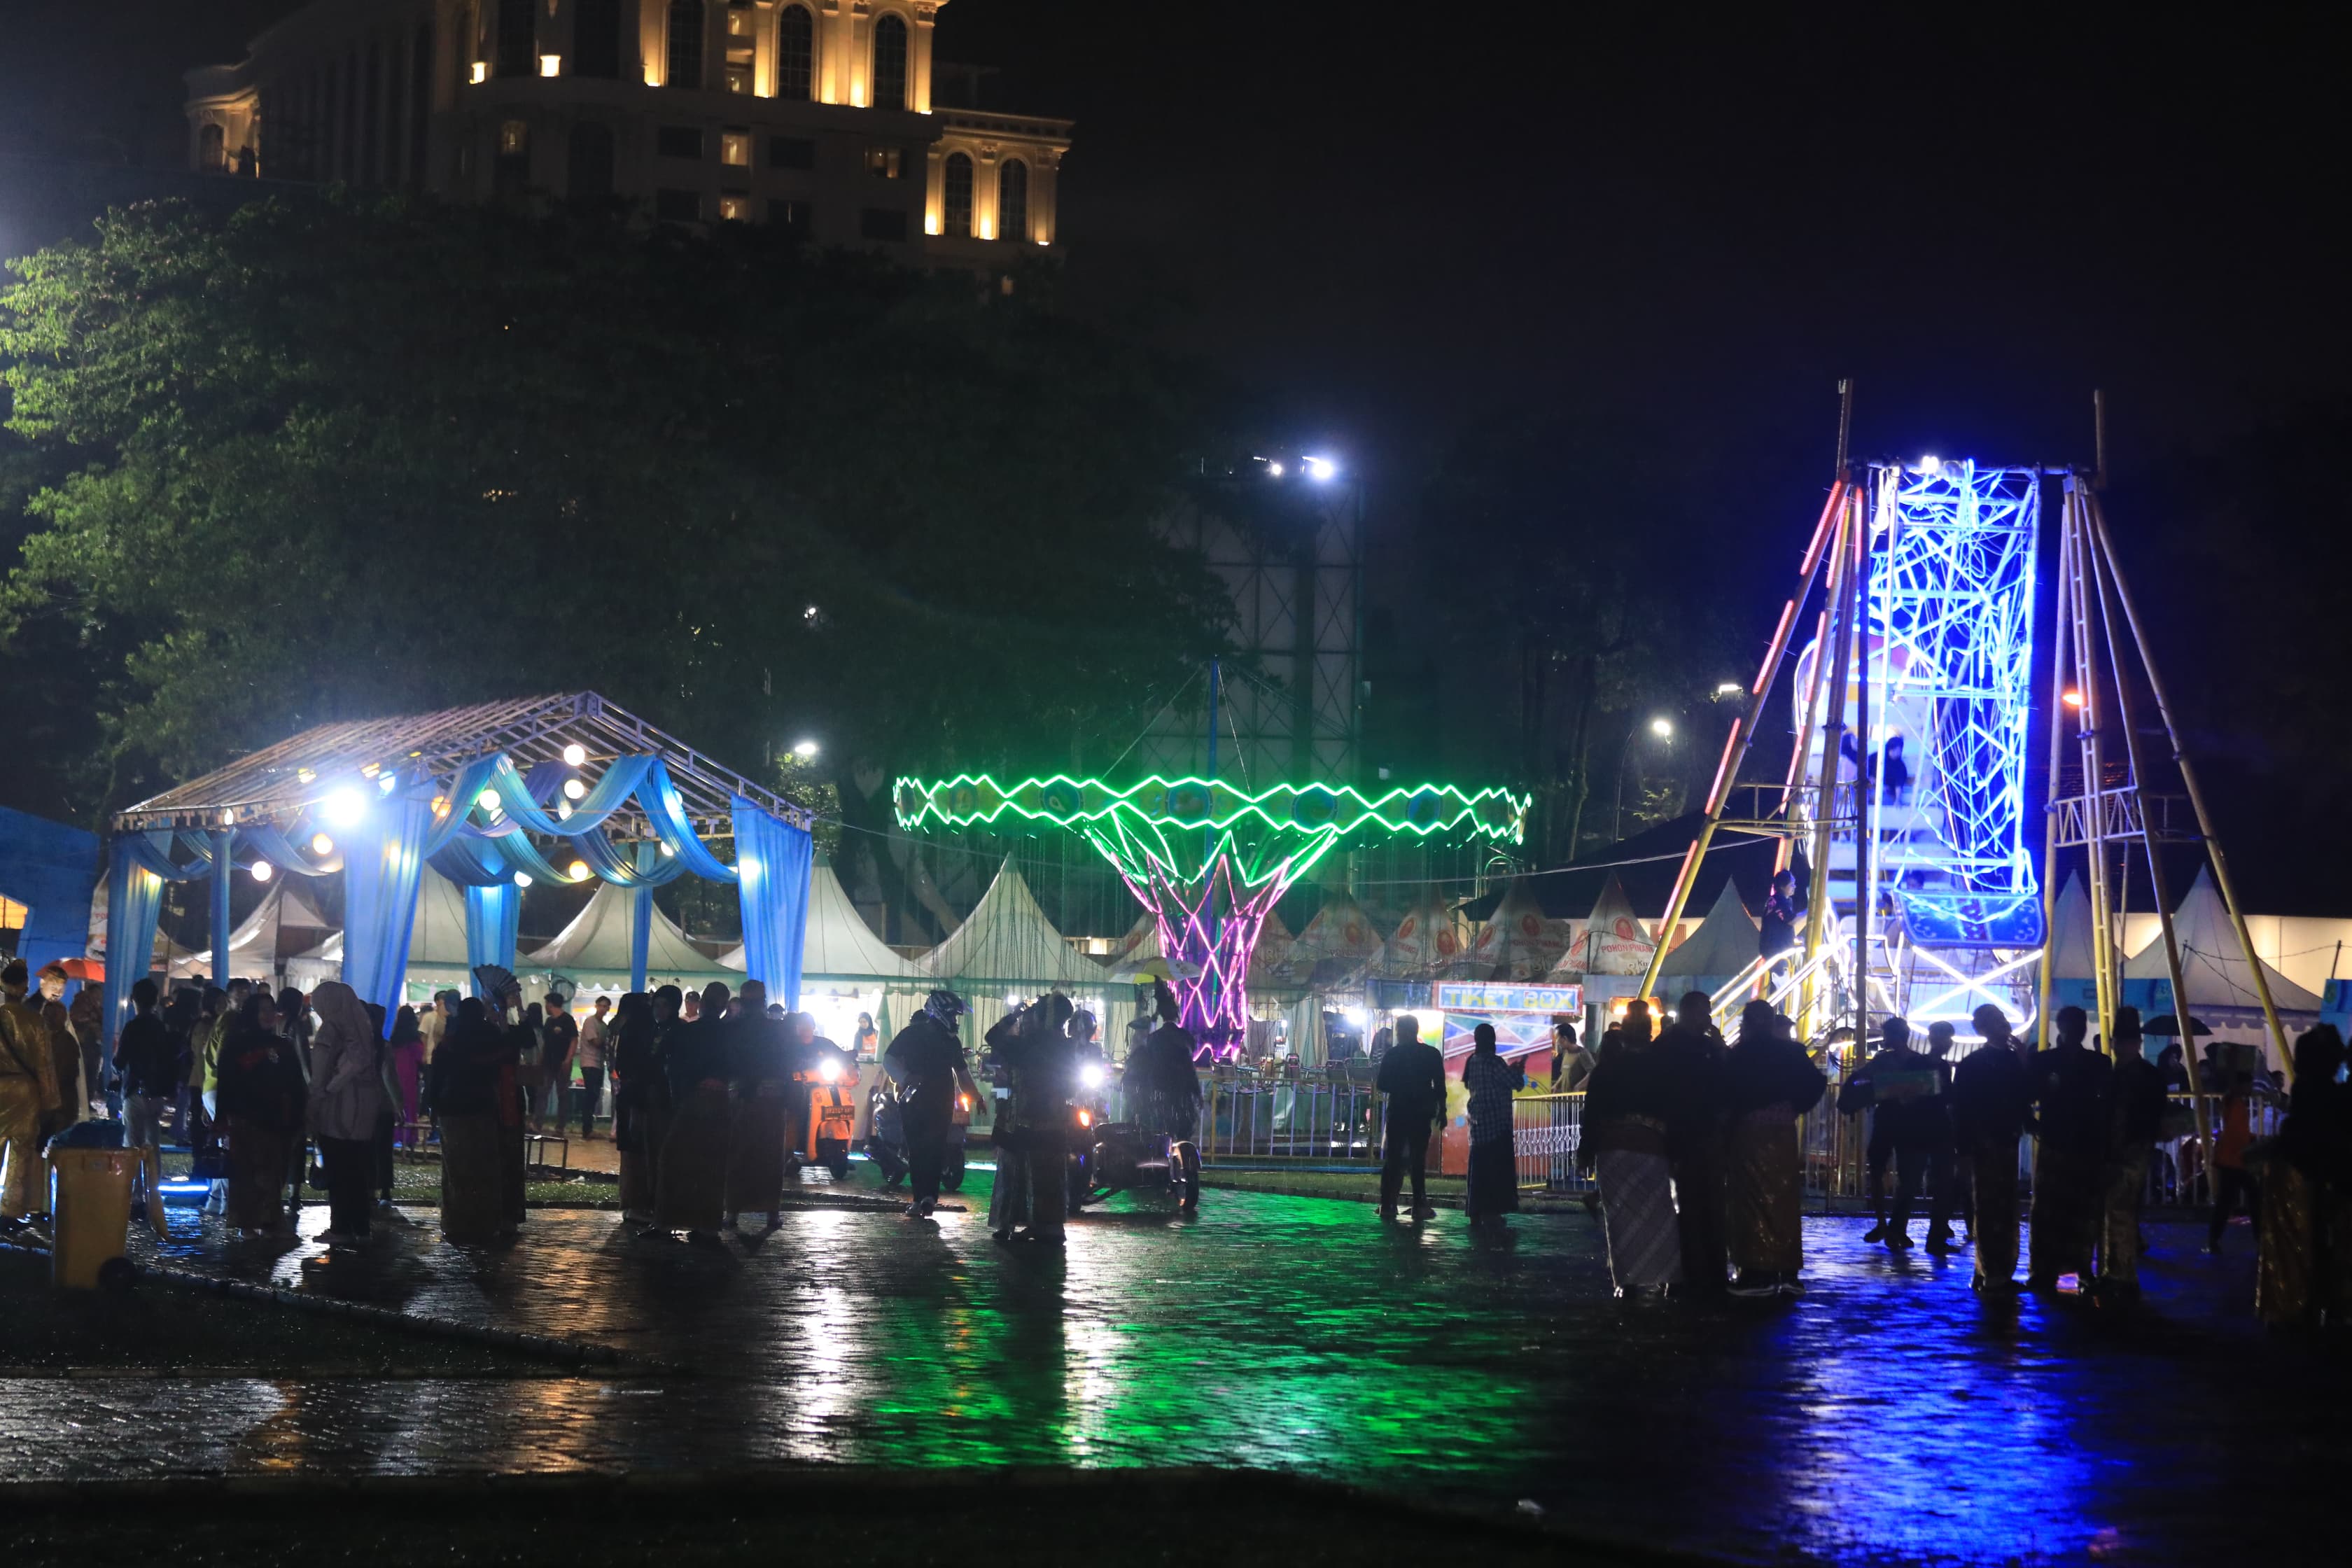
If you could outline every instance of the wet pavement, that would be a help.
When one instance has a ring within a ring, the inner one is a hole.
[[[613,1213],[536,1211],[512,1249],[478,1255],[446,1247],[425,1221],[321,1272],[292,1252],[228,1239],[185,1210],[153,1257],[184,1268],[333,1293],[445,1320],[591,1340],[695,1375],[551,1374],[512,1379],[0,1379],[0,1479],[701,1469],[802,1461],[894,1465],[1257,1466],[1497,1510],[1528,1499],[1572,1530],[1756,1561],[2032,1562],[2339,1561],[2327,1477],[2352,1456],[2352,1355],[2345,1344],[2256,1331],[2247,1232],[2221,1261],[2195,1251],[2201,1231],[2157,1223],[2146,1307],[2120,1317],[2071,1300],[1981,1302],[1968,1290],[1969,1265],[1864,1247],[1857,1220],[1809,1221],[1809,1293],[1797,1302],[1687,1308],[1613,1301],[1595,1224],[1582,1216],[1521,1216],[1507,1237],[1475,1237],[1451,1213],[1422,1228],[1382,1226],[1359,1205],[1260,1194],[1213,1193],[1199,1220],[1120,1208],[1074,1223],[1065,1254],[997,1246],[984,1229],[985,1174],[974,1173],[965,1214],[928,1225],[854,1208],[797,1209],[761,1244],[710,1248],[632,1240]],[[312,1320],[285,1314],[289,1342]]]

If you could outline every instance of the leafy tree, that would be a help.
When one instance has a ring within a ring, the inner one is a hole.
[[[847,822],[880,825],[895,770],[1066,758],[1096,735],[1131,729],[1140,694],[1220,645],[1224,603],[1200,563],[1165,546],[1151,529],[1198,400],[1170,367],[1060,317],[1026,290],[1009,297],[731,225],[708,238],[593,218],[337,197],[260,202],[220,219],[170,203],[112,213],[94,237],[19,259],[0,300],[0,347],[14,431],[39,464],[22,561],[0,598],[0,627],[18,648],[50,626],[93,651],[113,709],[99,743],[108,806],[317,721],[558,689],[598,688],[744,766],[769,767],[803,734],[816,738]]]

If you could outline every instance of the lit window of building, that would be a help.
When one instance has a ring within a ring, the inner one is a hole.
[[[903,175],[903,154],[898,147],[874,146],[867,150],[866,165],[869,172],[877,177],[896,180]]]
[[[519,120],[509,120],[501,123],[499,138],[499,152],[501,156],[518,156],[528,152],[529,131],[528,122]]]
[[[723,221],[741,222],[749,219],[751,213],[751,199],[747,192],[721,192],[718,203],[719,216]]]
[[[751,153],[751,135],[747,130],[731,130],[722,131],[720,138],[721,163],[735,167],[750,167]]]

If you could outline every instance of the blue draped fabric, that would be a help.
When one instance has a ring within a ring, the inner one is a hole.
[[[436,818],[423,847],[425,859],[432,860],[463,831],[478,837],[481,834],[469,823],[469,815],[481,792],[499,767],[508,762],[502,753],[473,760],[460,770],[446,799],[446,809]]]
[[[662,855],[656,844],[641,842],[635,846],[634,858],[628,858],[602,832],[584,834],[570,842],[598,877],[624,889],[647,889],[667,883],[685,873],[686,866],[678,857]]]
[[[165,879],[152,871],[129,840],[147,844],[146,835],[122,834],[115,837],[109,866],[109,894],[103,1012],[108,1055],[125,1021],[131,985],[150,973]]]
[[[215,829],[210,836],[210,900],[213,972],[215,984],[226,987],[229,979],[231,921],[231,879],[234,869],[234,828]]]
[[[119,859],[126,857],[155,877],[167,881],[184,881],[204,874],[207,867],[202,858],[193,866],[182,867],[170,859],[170,849],[175,835],[168,830],[118,834],[115,837],[113,858]]]
[[[558,837],[574,837],[597,829],[635,794],[651,767],[659,765],[652,757],[616,758],[567,816],[545,805],[558,794],[564,771],[543,765],[533,769],[533,779],[527,784],[505,754],[496,756],[486,784],[499,794],[501,812],[489,826],[473,826],[470,831],[500,837],[525,832]],[[479,799],[479,787],[456,803],[461,807]]]
[[[358,826],[347,831],[343,979],[363,1000],[394,1011],[401,1003],[427,837],[434,817],[424,790],[411,786],[372,805]]]
[[[747,973],[766,986],[772,1000],[781,1000],[787,1008],[797,1010],[813,855],[812,835],[771,815],[740,794],[731,802],[737,852],[738,880]]]
[[[736,868],[718,859],[695,832],[681,798],[662,761],[653,757],[638,800],[661,842],[696,875],[708,880],[731,882],[737,879]]]
[[[512,882],[512,874],[498,841],[458,836],[427,857],[429,864],[448,880],[461,887],[474,887]]]
[[[467,913],[467,953],[469,971],[485,964],[496,964],[511,972],[516,963],[521,889],[509,879],[490,885],[467,887],[466,893]],[[480,982],[468,976],[472,994],[483,995]]]
[[[259,858],[284,871],[315,878],[342,870],[344,862],[341,844],[325,858],[315,858],[300,851],[277,826],[262,823],[242,825],[237,830],[240,840],[253,849]]]
[[[640,884],[633,893],[631,900],[632,921],[630,934],[631,974],[630,990],[641,993],[646,988],[650,931],[654,910],[652,886]]]

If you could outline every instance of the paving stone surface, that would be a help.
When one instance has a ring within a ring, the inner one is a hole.
[[[1967,1289],[1969,1266],[1863,1246],[1853,1219],[1809,1221],[1809,1293],[1794,1303],[1634,1307],[1612,1300],[1597,1226],[1581,1215],[1520,1216],[1506,1237],[1475,1236],[1451,1213],[1423,1227],[1383,1226],[1359,1205],[1262,1194],[1213,1193],[1196,1221],[1122,1206],[1074,1222],[1065,1253],[998,1246],[985,1231],[985,1174],[974,1173],[965,1213],[924,1225],[871,1210],[799,1208],[772,1237],[717,1248],[635,1241],[613,1213],[536,1211],[512,1248],[472,1253],[442,1243],[425,1209],[356,1259],[306,1269],[315,1242],[287,1249],[233,1240],[185,1211],[143,1256],[219,1275],[333,1293],[433,1318],[597,1341],[693,1375],[562,1374],[506,1380],[0,1380],[0,1480],[305,1472],[330,1476],[716,1468],[784,1462],[1263,1466],[1505,1510],[1525,1498],[1579,1529],[1746,1558],[1973,1563],[2339,1561],[2331,1479],[2352,1457],[2352,1357],[2342,1342],[2260,1333],[2252,1321],[2248,1233],[2233,1230],[2234,1257],[2207,1258],[2192,1226],[2156,1224],[2146,1308],[2123,1317],[2072,1300],[1980,1301]]]

